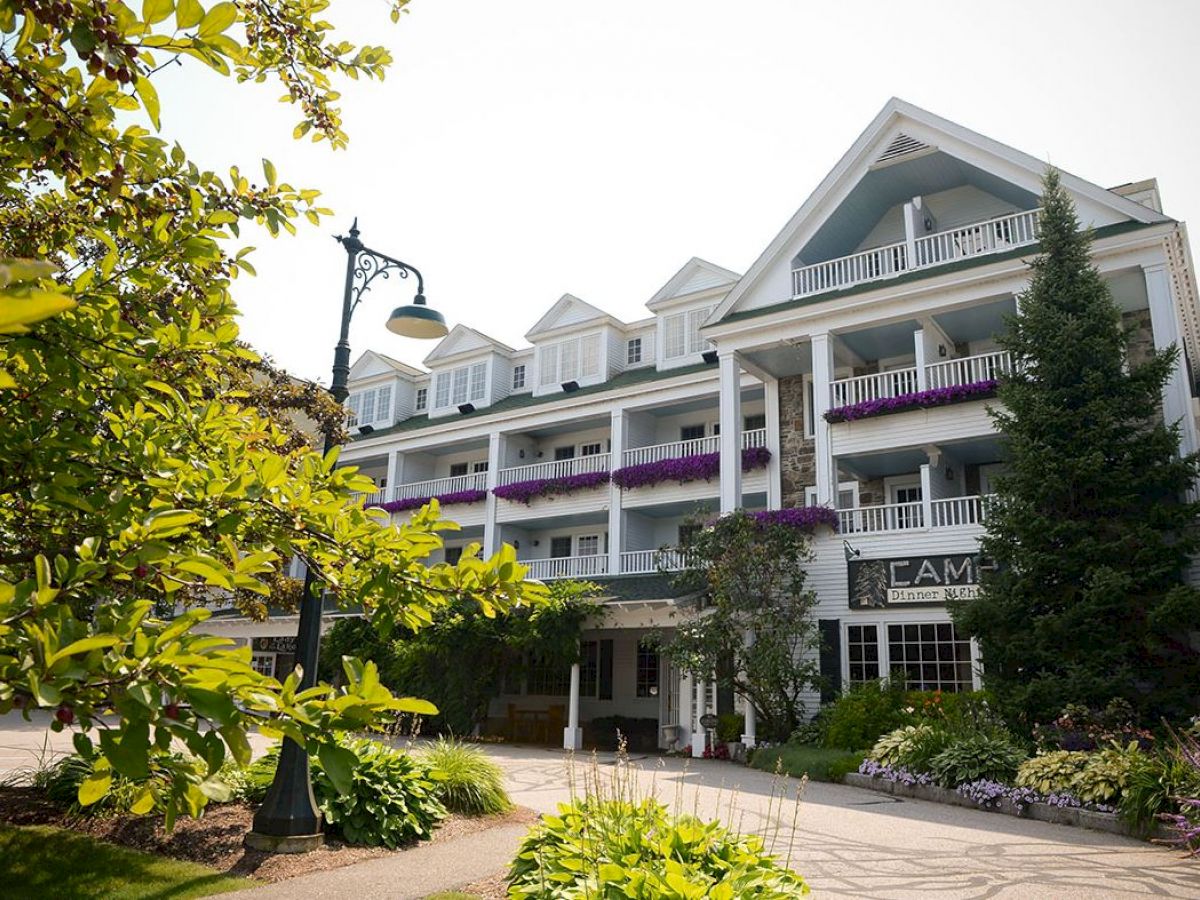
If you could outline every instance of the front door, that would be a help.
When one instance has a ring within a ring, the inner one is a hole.
[[[922,523],[921,507],[912,505],[922,502],[922,491],[919,484],[913,485],[892,485],[892,503],[898,504],[894,511],[896,521],[895,526],[900,529],[921,527]]]

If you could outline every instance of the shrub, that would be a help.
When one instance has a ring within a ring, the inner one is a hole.
[[[785,900],[810,892],[804,880],[765,852],[762,839],[756,836],[734,837],[717,822],[706,822],[690,817],[672,817],[665,806],[650,798],[634,803],[627,800],[589,798],[559,807],[559,815],[543,817],[522,842],[509,874],[509,897],[702,897],[718,900],[753,897],[763,900]]]
[[[1058,717],[1048,725],[1034,725],[1034,740],[1045,749],[1080,750],[1101,749],[1115,742],[1125,745],[1134,740],[1142,749],[1149,749],[1153,743],[1153,735],[1148,730],[1138,727],[1136,713],[1131,704],[1123,698],[1113,698],[1102,710],[1090,708],[1081,704],[1069,704],[1064,707]]]
[[[503,774],[499,766],[478,748],[454,739],[440,738],[423,752],[420,757],[436,779],[436,795],[449,811],[470,815],[493,815],[508,811],[512,805],[503,784]]]
[[[734,713],[720,714],[717,729],[717,737],[719,741],[725,743],[741,741],[741,737],[745,732],[745,721],[743,715]]]
[[[1021,787],[1028,787],[1045,794],[1072,790],[1075,778],[1087,763],[1088,753],[1062,750],[1042,753],[1022,763],[1018,770],[1016,784]]]
[[[861,749],[871,747],[880,736],[906,724],[905,695],[900,685],[887,682],[868,682],[850,687],[829,707],[823,745],[832,748]]]
[[[427,839],[436,825],[446,814],[446,810],[438,798],[436,781],[420,763],[408,754],[367,739],[341,740],[339,744],[355,753],[359,760],[352,771],[350,790],[345,794],[339,793],[318,757],[310,757],[314,795],[330,830],[341,834],[348,843],[395,848],[404,843],[418,839]],[[264,793],[277,764],[279,751],[277,745],[251,767],[250,780],[255,786],[255,794]]]
[[[1075,777],[1070,789],[1083,803],[1104,804],[1117,802],[1128,785],[1134,768],[1145,763],[1145,757],[1139,749],[1136,740],[1123,747],[1116,745],[1089,755],[1085,766]]]
[[[910,751],[915,740],[933,731],[933,727],[926,725],[914,726],[910,725],[892,731],[880,737],[873,746],[869,755],[870,759],[883,765],[893,766],[901,764]]]
[[[795,778],[806,776],[815,781],[840,782],[845,773],[857,771],[864,755],[860,752],[815,747],[807,745],[786,744],[777,747],[758,749],[753,755],[750,763],[753,768],[772,773],[778,771]]]
[[[933,759],[966,734],[973,734],[977,732],[954,729],[944,725],[931,726],[927,725],[918,729],[918,731],[904,747],[898,762],[901,766],[915,772],[930,772]]]
[[[946,787],[956,787],[961,784],[982,780],[1011,782],[1025,756],[1025,752],[1007,737],[980,732],[957,737],[943,750],[931,759],[929,770],[936,782]]]

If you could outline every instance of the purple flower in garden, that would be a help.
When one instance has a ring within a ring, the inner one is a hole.
[[[720,454],[715,452],[660,460],[619,468],[612,473],[612,482],[623,489],[630,489],[654,485],[665,482],[685,483],[700,480],[709,480],[720,475]],[[770,450],[764,447],[743,448],[742,455],[742,471],[748,471],[765,467],[771,456]]]
[[[831,423],[850,421],[916,408],[931,408],[990,396],[995,393],[999,381],[995,379],[987,379],[982,381],[870,400],[831,409],[824,414],[825,419]]]
[[[496,486],[493,490],[494,495],[502,499],[528,504],[537,497],[564,494],[595,487],[608,482],[610,478],[609,471],[597,471],[544,479],[533,479]]]
[[[486,492],[482,490],[473,489],[446,493],[429,497],[417,497],[405,498],[374,505],[390,513],[420,508],[429,503],[431,499],[437,499],[441,505],[470,504],[480,502],[486,498]]]

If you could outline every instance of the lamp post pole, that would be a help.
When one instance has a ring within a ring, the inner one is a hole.
[[[376,277],[388,278],[393,270],[403,279],[411,273],[417,278],[417,293],[412,306],[397,308],[388,323],[389,329],[408,336],[427,337],[432,325],[440,324],[442,335],[446,330],[441,315],[425,306],[422,276],[416,268],[363,246],[355,218],[348,236],[335,236],[347,253],[339,342],[335,348],[330,394],[340,406],[347,398],[350,367],[349,329],[353,313]],[[275,776],[262,805],[254,815],[252,830],[245,839],[248,846],[280,852],[304,852],[319,846],[322,840],[321,817],[312,789],[309,760],[306,750],[291,739],[284,737]],[[306,569],[300,605],[296,660],[302,671],[300,691],[316,685],[323,599],[319,576],[310,568]],[[332,431],[326,431],[323,452],[327,454],[338,444]],[[413,321],[418,323],[417,334],[405,324]]]

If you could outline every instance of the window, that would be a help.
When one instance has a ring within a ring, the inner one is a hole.
[[[568,445],[564,446],[556,447],[554,451],[554,457],[556,461],[560,461],[573,459],[575,456],[575,449],[574,445]]]
[[[428,388],[419,388],[416,390],[415,407],[415,411],[423,411],[427,409],[428,395]]]
[[[570,675],[568,667],[555,664],[549,664],[535,656],[530,662],[527,678],[527,694],[531,695],[554,696],[569,696]]]
[[[970,642],[958,635],[953,623],[922,623],[888,624],[889,674],[894,678],[902,678],[908,690],[939,690],[955,692],[972,690],[973,685]]]
[[[766,418],[765,414],[756,414],[744,416],[743,427],[743,431],[750,431],[766,429]]]
[[[922,490],[919,484],[891,485],[891,502],[898,505],[894,508],[895,519],[894,528],[918,528],[923,526]]]
[[[485,460],[472,463],[472,472],[477,473],[484,473],[488,471],[489,465],[488,461]]]
[[[857,481],[839,482],[837,502],[837,509],[852,509],[858,506],[858,492],[859,486]],[[817,492],[815,486],[810,486],[805,488],[806,506],[817,506]]]
[[[702,424],[681,427],[680,432],[680,441],[698,440],[705,437],[706,431],[706,426]]]
[[[539,386],[543,387],[600,375],[600,334],[592,334],[577,338],[574,338],[539,348]]]
[[[636,661],[636,696],[640,698],[657,697],[659,692],[659,657],[656,650],[645,646],[639,642]]]
[[[488,364],[483,362],[457,368],[448,372],[437,373],[434,380],[434,408],[439,409],[461,405],[468,402],[476,402],[484,399],[486,395],[487,370]]]
[[[664,358],[671,359],[703,352],[711,345],[700,335],[700,328],[714,307],[705,307],[664,317],[663,323],[664,335]]]
[[[455,463],[450,465],[449,472],[450,477],[456,477],[468,474],[469,468],[469,464],[465,462],[461,463]]]
[[[577,555],[582,556],[594,556],[599,554],[600,550],[600,535],[582,535],[577,538]]]
[[[805,375],[803,379],[804,393],[804,437],[809,438],[815,438],[815,394],[814,383],[811,375]]]
[[[463,553],[464,548],[461,546],[446,546],[444,552],[445,562],[451,565],[457,565]]]
[[[587,697],[596,697],[599,685],[599,643],[594,640],[580,641],[580,695]]]
[[[392,386],[389,384],[351,394],[347,399],[346,405],[347,413],[347,426],[352,428],[363,425],[372,425],[380,423],[391,424],[392,418]]]
[[[268,677],[274,677],[275,672],[276,654],[272,652],[268,653],[252,653],[251,660],[251,666],[257,672]]]
[[[641,363],[642,361],[642,338],[634,338],[627,341],[627,364],[631,365]]]
[[[572,538],[569,536],[556,536],[551,538],[550,547],[550,558],[563,558],[570,557],[572,552]]]
[[[514,366],[513,370],[512,385],[513,390],[523,389],[526,384],[526,366],[522,364]]]
[[[849,683],[854,684],[874,680],[880,677],[878,630],[876,626],[872,625],[849,625],[847,631],[847,647],[849,667]]]
[[[598,455],[602,453],[602,444],[599,442],[593,442],[580,445],[579,450],[579,456],[587,456]]]

